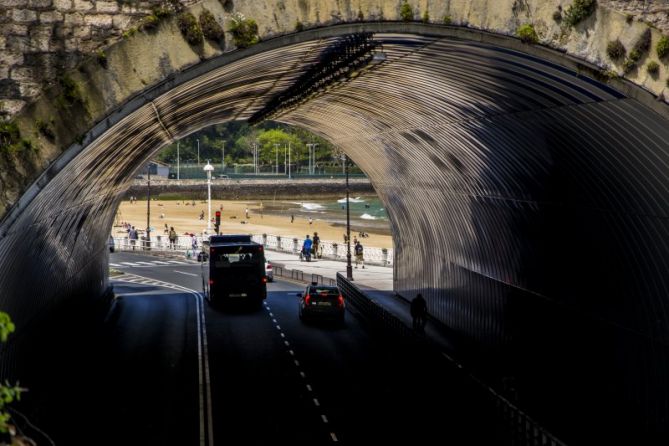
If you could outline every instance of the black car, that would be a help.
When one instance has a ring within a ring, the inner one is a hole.
[[[342,294],[337,286],[327,286],[314,283],[306,287],[304,293],[298,293],[299,301],[299,316],[301,320],[312,320],[316,319],[327,320],[332,320],[343,324],[345,321],[345,302]]]

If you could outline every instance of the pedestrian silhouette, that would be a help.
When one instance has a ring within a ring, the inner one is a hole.
[[[413,325],[413,329],[423,333],[427,320],[427,306],[425,300],[419,292],[411,302],[410,311],[412,317]]]

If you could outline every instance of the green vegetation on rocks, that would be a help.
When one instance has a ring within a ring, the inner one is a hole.
[[[429,12],[426,10],[423,14],[422,18],[422,22],[425,23],[429,23],[430,19]]]
[[[108,61],[106,53],[104,50],[101,49],[96,52],[96,59],[99,64],[104,68],[107,68],[108,64]]]
[[[295,30],[296,32],[300,32],[304,30],[304,26],[302,22],[298,20],[295,24]]]
[[[658,57],[662,59],[663,58],[667,57],[669,54],[669,37],[663,35],[659,40],[656,46],[656,50]]]
[[[652,76],[657,76],[659,73],[660,66],[659,65],[656,61],[650,61],[647,65],[646,69],[648,73]]]
[[[606,52],[610,58],[615,60],[624,58],[626,54],[626,50],[624,46],[619,39],[615,39],[617,40],[611,41],[607,44],[607,48]]]
[[[220,44],[224,42],[225,38],[224,31],[220,24],[216,20],[214,16],[211,12],[204,8],[199,17],[200,26],[203,34],[207,39],[215,42]]]
[[[400,8],[400,16],[401,20],[406,22],[414,20],[413,19],[413,11],[411,7],[406,0],[402,3],[402,4]]]
[[[539,41],[538,36],[532,24],[525,24],[520,26],[517,31],[517,35],[523,43],[535,44]]]
[[[191,12],[183,12],[177,16],[177,20],[180,31],[190,45],[198,45],[202,44],[204,39],[202,31],[196,18]]]
[[[258,35],[258,26],[255,20],[246,18],[242,13],[235,13],[231,18],[230,32],[232,33],[235,45],[239,48],[243,48],[248,47],[257,43],[261,40]]]
[[[451,25],[452,23],[452,17],[449,15],[445,15],[443,18],[443,24],[446,25]]]
[[[49,122],[39,119],[36,120],[35,125],[39,132],[41,134],[46,137],[49,141],[53,142],[55,139],[55,133],[52,127],[54,121],[53,117]]]
[[[567,26],[573,27],[590,16],[595,11],[597,4],[596,0],[574,0],[573,4],[568,6],[564,12],[563,21]]]
[[[60,87],[60,93],[56,100],[57,105],[61,108],[65,108],[66,109],[76,105],[86,105],[80,89],[76,82],[72,78],[67,75],[64,75],[58,78],[58,83]]]

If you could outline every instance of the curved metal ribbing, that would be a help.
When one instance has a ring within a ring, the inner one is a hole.
[[[533,407],[564,430],[602,431],[584,423],[594,413],[618,422],[615,434],[665,435],[668,406],[669,283],[666,272],[669,266],[669,127],[664,119],[634,100],[557,65],[511,50],[463,39],[396,34],[375,34],[386,57],[381,64],[367,66],[357,77],[336,82],[297,109],[281,113],[280,120],[307,128],[339,145],[369,176],[389,212],[395,246],[395,290],[409,298],[419,291],[427,298],[431,314],[446,325],[467,347],[463,354],[504,382],[513,382],[521,402]],[[139,166],[173,137],[177,139],[208,125],[234,119],[248,119],[285,91],[318,60],[318,55],[335,37],[292,44],[237,60],[182,83],[138,108],[79,153],[37,195],[0,241],[0,307],[9,311],[23,324],[69,293],[99,293],[105,285],[105,240],[121,195]],[[29,249],[33,256],[16,260],[6,253]]]

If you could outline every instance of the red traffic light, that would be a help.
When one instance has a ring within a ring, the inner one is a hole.
[[[220,218],[221,214],[221,213],[220,211],[216,211],[215,214],[215,216]]]

